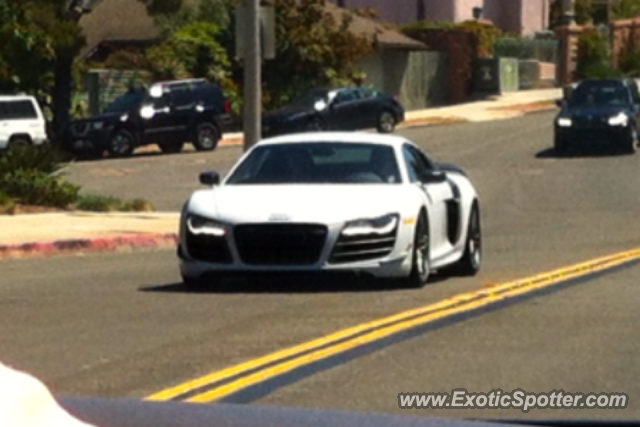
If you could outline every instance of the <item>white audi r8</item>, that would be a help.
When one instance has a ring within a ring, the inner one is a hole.
[[[291,135],[263,140],[247,151],[222,181],[215,171],[203,172],[199,181],[210,188],[194,192],[185,204],[181,215],[178,254],[184,284],[195,287],[210,284],[227,275],[248,272],[352,272],[396,280],[404,286],[419,287],[426,283],[431,271],[448,267],[460,274],[473,275],[480,269],[482,251],[480,206],[476,191],[464,171],[454,165],[435,162],[412,142],[400,136],[350,132],[338,133],[320,132]]]

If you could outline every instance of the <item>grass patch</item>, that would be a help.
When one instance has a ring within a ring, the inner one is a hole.
[[[92,194],[80,195],[78,200],[73,207],[78,210],[96,212],[146,212],[154,210],[152,203],[142,199],[124,200],[109,196],[104,196]]]

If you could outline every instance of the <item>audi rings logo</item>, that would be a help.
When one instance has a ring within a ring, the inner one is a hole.
[[[272,222],[286,222],[291,220],[291,218],[289,215],[280,213],[275,213],[277,214],[271,214],[268,219]]]

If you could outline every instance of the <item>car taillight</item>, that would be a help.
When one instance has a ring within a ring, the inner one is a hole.
[[[231,114],[232,110],[232,105],[230,100],[226,99],[224,103],[224,109],[226,114]]]

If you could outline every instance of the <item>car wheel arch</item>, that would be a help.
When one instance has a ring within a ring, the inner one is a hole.
[[[23,140],[29,144],[31,145],[33,144],[33,140],[31,136],[27,133],[19,133],[15,134],[12,134],[8,139],[8,143],[11,144],[16,142],[17,141]]]

